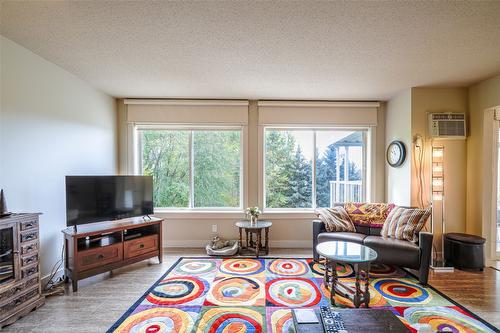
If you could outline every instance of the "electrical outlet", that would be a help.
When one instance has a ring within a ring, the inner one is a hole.
[[[218,227],[215,223],[213,226],[212,224],[212,231],[213,233],[217,233],[218,229]]]

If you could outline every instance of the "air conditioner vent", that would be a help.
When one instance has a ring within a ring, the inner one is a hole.
[[[448,139],[466,139],[466,119],[465,114],[457,113],[434,113],[429,115],[429,125],[430,133],[433,138]]]
[[[465,122],[465,114],[450,114],[450,119],[455,120],[464,120]]]

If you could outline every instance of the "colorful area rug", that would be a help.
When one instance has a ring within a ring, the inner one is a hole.
[[[329,304],[330,295],[323,283],[323,266],[308,259],[249,259],[245,258],[223,259],[201,258],[180,258],[107,332],[145,332],[149,333],[164,332],[252,332],[293,333],[294,329],[291,314],[291,308],[316,307]],[[496,332],[495,328],[432,288],[419,285],[416,279],[403,270],[385,265],[374,265],[371,272],[370,307],[375,311],[382,308],[391,310],[413,332],[417,331],[410,326],[417,323],[429,323],[435,331],[464,332]],[[338,274],[346,284],[354,283],[352,266],[338,267]],[[337,305],[344,307],[354,307],[349,300],[336,296]]]

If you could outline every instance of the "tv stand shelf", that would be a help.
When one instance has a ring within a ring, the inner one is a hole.
[[[102,247],[111,245],[122,242],[122,231],[117,231],[119,232],[114,232],[110,234],[99,234],[94,236],[90,236],[78,238],[77,243],[78,251],[81,252],[88,250]]]
[[[104,222],[78,226],[78,228],[70,227],[63,230],[65,241],[65,272],[67,279],[71,279],[73,291],[77,291],[79,280],[109,271],[150,258],[157,257],[160,263],[162,262],[162,219],[155,218],[147,219],[136,217],[110,222]]]

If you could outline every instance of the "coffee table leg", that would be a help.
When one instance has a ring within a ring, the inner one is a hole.
[[[354,306],[357,308],[359,308],[361,304],[360,285],[360,268],[358,264],[356,264],[354,265],[355,273],[355,293],[353,299]]]
[[[337,277],[337,272],[336,268],[337,266],[337,262],[335,261],[330,261],[330,267],[332,276],[331,281],[330,294],[331,292],[330,298],[331,304],[332,306],[336,306],[335,297],[335,292],[337,281],[338,275]]]
[[[325,259],[324,268],[324,284],[327,289],[329,288],[328,268],[328,261],[329,260]]]
[[[328,290],[332,287],[330,285],[331,279],[329,267],[330,264],[328,259],[325,258],[324,265],[324,285],[327,290]]]
[[[369,284],[370,277],[369,274],[370,269],[370,265],[368,262],[365,272],[365,290],[364,299],[366,308],[370,307],[369,306],[370,301]]]
[[[246,237],[246,247],[248,248],[250,246],[249,241],[249,233],[248,229],[245,229]]]

